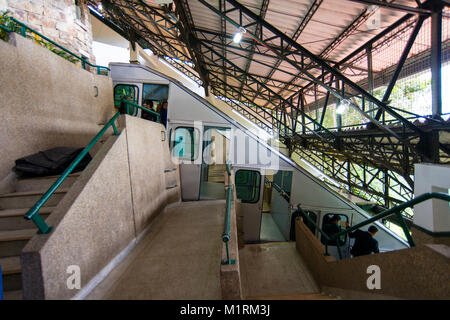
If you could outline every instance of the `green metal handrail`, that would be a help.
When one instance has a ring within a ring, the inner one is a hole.
[[[297,208],[305,219],[309,222],[323,235],[326,240],[325,248],[326,250],[326,255],[328,255],[328,242],[336,241],[336,245],[337,245],[339,249],[338,240],[340,236],[351,232],[372,223],[373,222],[394,214],[396,214],[399,220],[404,233],[410,246],[414,248],[415,244],[412,238],[408,227],[401,212],[408,207],[412,207],[417,204],[433,198],[439,199],[450,202],[450,195],[443,193],[434,192],[423,194],[413,199],[403,203],[390,209],[386,210],[371,218],[355,225],[331,236],[331,237],[324,233],[322,229],[301,209],[298,204]],[[339,257],[341,255],[339,250]]]
[[[35,204],[25,215],[24,218],[28,220],[32,220],[38,228],[40,234],[45,234],[51,232],[52,227],[47,225],[38,212],[72,171],[92,148],[95,144],[105,133],[109,127],[113,127],[114,135],[119,135],[115,122],[122,112],[118,111],[91,141],[71,163],[64,171],[62,174],[55,182]],[[122,100],[127,103],[126,114],[129,114],[129,105],[139,108],[147,112],[153,113],[159,116],[159,114],[127,100]]]
[[[375,221],[391,215],[396,214],[399,220],[404,233],[410,246],[414,248],[415,244],[411,236],[410,231],[401,212],[408,207],[412,207],[417,204],[433,198],[439,199],[450,202],[450,195],[444,193],[432,192],[430,193],[425,193],[413,199],[403,203],[390,209],[386,210],[375,216],[369,219],[344,230],[332,236],[330,239],[337,238],[341,235],[351,232],[357,229],[367,225]]]
[[[110,126],[114,129],[114,135],[118,135],[118,131],[116,125],[114,123],[119,116],[121,112],[117,112],[100,131],[82,151],[71,163],[64,171],[62,174],[55,182],[35,204],[25,215],[24,218],[28,220],[32,220],[38,228],[40,234],[46,234],[52,231],[52,227],[48,226],[47,224],[39,214],[38,212],[41,208],[53,194],[56,190],[64,181],[67,177],[91,149],[99,139],[100,139]]]
[[[230,230],[231,218],[231,214],[232,196],[233,186],[230,182],[231,176],[231,171],[229,165],[230,164],[226,164],[226,169],[228,176],[228,183],[227,190],[226,205],[224,221],[224,229],[222,235],[222,240],[225,244],[226,248],[227,259],[222,261],[222,264],[234,264],[236,260],[232,260],[230,259],[229,248],[228,243],[231,237]]]
[[[140,109],[144,111],[154,115],[157,117],[157,121],[156,122],[160,123],[160,114],[154,111],[141,106],[132,101],[124,99],[123,98],[121,102],[126,104],[126,114],[130,114],[130,106],[134,107],[135,108]],[[137,113],[134,109],[133,115],[137,115]]]
[[[12,17],[8,16],[9,19],[13,21],[20,26],[20,34],[24,37],[26,37],[26,32],[29,31],[37,35],[51,44],[56,46],[65,52],[69,54],[80,61],[83,69],[86,69],[86,64],[97,69],[97,74],[101,74],[101,69],[109,71],[111,70],[108,67],[91,64],[91,63],[82,57],[74,53],[62,46],[35,30],[26,25],[20,21]],[[9,33],[17,31],[11,30],[4,26],[0,25],[1,29]]]

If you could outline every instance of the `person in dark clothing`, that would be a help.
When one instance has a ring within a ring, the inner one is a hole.
[[[142,118],[151,121],[155,121],[155,123],[157,119],[156,115],[153,114],[145,111],[146,110],[142,110]],[[151,104],[148,102],[144,102],[143,105],[143,107],[149,110],[154,111]]]
[[[165,100],[162,104],[160,115],[160,120],[162,124],[166,127],[167,122],[168,102],[166,101]]]
[[[355,230],[354,232],[349,233],[349,238],[355,238],[355,242],[350,252],[354,257],[371,254],[372,253],[379,253],[378,241],[373,238],[378,230],[375,226],[370,226],[367,232],[359,230]]]
[[[340,216],[336,214],[332,216],[328,223],[325,224],[323,228],[323,232],[329,236],[327,237],[332,237],[336,234],[342,231],[341,226],[340,228],[339,223],[341,220]],[[331,241],[326,244],[330,245],[336,245],[336,240],[331,240]],[[340,245],[344,244],[345,240],[344,241],[340,240],[339,243]]]

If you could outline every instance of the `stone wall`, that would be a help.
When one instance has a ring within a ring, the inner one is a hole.
[[[10,15],[54,41],[75,53],[84,57],[92,63],[95,63],[95,58],[92,52],[92,30],[90,16],[85,0],[0,0],[0,10],[3,11],[7,10]]]

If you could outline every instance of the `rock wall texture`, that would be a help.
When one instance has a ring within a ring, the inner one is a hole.
[[[92,52],[92,29],[89,11],[85,0],[0,0],[0,11],[8,11],[10,15],[59,44],[65,47],[75,53],[84,57],[92,63],[95,63],[95,58]]]

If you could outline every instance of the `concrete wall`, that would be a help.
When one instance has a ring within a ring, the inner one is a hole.
[[[449,287],[450,277],[448,271],[450,267],[449,251],[446,245],[421,245],[413,248],[400,250],[336,261],[331,257],[324,256],[325,251],[323,246],[320,242],[303,223],[300,219],[296,219],[296,245],[299,252],[318,283],[323,288],[337,288],[351,291],[354,295],[358,293],[366,299],[371,293],[379,296],[412,299],[450,299]],[[372,265],[380,266],[381,273],[381,289],[368,290],[367,285],[367,280],[371,274],[367,274],[367,268]]]
[[[57,146],[67,146],[78,147],[85,146],[95,135],[114,113],[112,81],[109,77],[93,74],[82,69],[49,51],[37,45],[32,40],[13,34],[9,42],[0,41],[0,69],[2,73],[0,80],[0,108],[2,112],[2,126],[0,126],[0,181],[10,174],[15,160],[24,156]]]
[[[153,218],[155,213],[160,212],[168,203],[180,200],[180,184],[178,170],[178,166],[171,161],[171,157],[167,140],[161,142],[161,137],[164,136],[165,128],[160,124],[153,123],[139,118],[127,116],[126,121],[127,144],[128,148],[130,172],[134,210],[134,215],[137,234],[141,233]],[[175,188],[165,189],[175,185],[179,186]]]
[[[92,30],[90,13],[85,0],[80,0],[78,9],[74,0],[31,0],[0,0],[0,11],[8,10],[8,14],[47,37],[70,50],[76,54],[84,56],[92,62],[95,62],[95,58],[92,53]]]
[[[155,215],[162,211],[166,205],[180,199],[178,168],[170,174],[164,172],[164,164],[173,168],[170,158],[167,141],[161,141],[161,130],[165,129],[159,124],[128,116],[122,116],[120,120],[124,129],[118,137],[114,136],[110,137],[97,154],[47,220],[47,223],[55,228],[49,235],[35,235],[26,246],[22,253],[24,299],[71,299],[81,291],[77,289],[69,290],[66,283],[70,275],[66,272],[69,265],[80,266],[82,290],[98,274],[114,259],[134,242]],[[164,187],[174,179],[178,182],[178,187],[170,189]]]
[[[242,291],[240,273],[240,269],[238,245],[238,240],[237,217],[240,213],[240,201],[237,200],[234,179],[234,172],[229,179],[227,173],[225,173],[225,185],[231,185],[233,189],[232,196],[232,203],[230,209],[230,240],[228,243],[230,259],[236,262],[233,264],[221,264],[220,270],[220,274],[222,298],[224,300],[242,300]],[[222,261],[227,261],[226,247],[225,243],[222,244]]]
[[[438,199],[433,199],[417,204],[414,208],[414,224],[432,233],[447,233],[447,237],[450,232],[450,208],[448,202]],[[450,165],[440,165],[425,163],[415,164],[414,195],[416,197],[424,193],[433,192],[449,193],[450,187]]]

